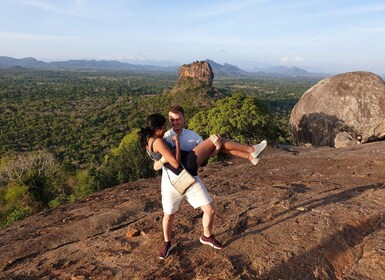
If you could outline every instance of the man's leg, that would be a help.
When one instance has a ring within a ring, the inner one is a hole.
[[[167,258],[170,252],[173,248],[171,241],[173,222],[175,214],[164,214],[162,224],[163,227],[164,241],[160,250],[160,255],[158,256],[162,259],[163,259]]]
[[[215,211],[212,203],[209,204],[201,207],[201,208],[203,212],[202,222],[203,228],[203,233],[206,237],[210,237],[212,234],[212,228],[215,215]]]
[[[174,219],[175,215],[175,213],[173,214],[164,214],[163,219],[163,221],[162,226],[163,224],[163,230],[164,240],[167,242],[171,241],[173,224]]]
[[[202,207],[201,208],[204,213],[203,214],[202,220],[203,230],[203,236],[200,237],[200,242],[203,244],[208,245],[216,249],[221,249],[224,247],[223,246],[220,242],[215,239],[213,234],[212,233],[213,222],[214,220],[215,215],[215,211],[212,203],[209,204]]]

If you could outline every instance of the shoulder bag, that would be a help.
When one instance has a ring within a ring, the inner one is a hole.
[[[166,171],[170,181],[174,188],[182,195],[184,195],[191,185],[192,186],[196,181],[195,179],[183,166],[182,164],[183,169],[179,175],[174,179],[171,182],[167,169]]]

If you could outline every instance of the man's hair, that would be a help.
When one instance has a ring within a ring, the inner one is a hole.
[[[185,113],[183,108],[179,105],[174,105],[169,108],[169,112],[175,113],[179,113],[183,115],[181,116],[185,116]]]

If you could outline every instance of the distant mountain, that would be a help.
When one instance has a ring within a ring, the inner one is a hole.
[[[36,68],[43,67],[47,63],[40,61],[36,60],[36,59],[31,57],[19,59],[11,58],[13,57],[0,56],[0,68],[19,67],[32,68]]]
[[[139,65],[114,61],[100,60],[102,61],[92,60],[71,60],[65,61],[47,62],[39,61],[34,58],[28,58],[18,59],[4,56],[0,56],[0,68],[20,67],[27,68],[39,69],[52,70],[117,70],[140,71],[149,71],[172,72],[177,72],[178,68],[177,66],[168,66],[168,67],[148,65]]]
[[[329,76],[329,74],[321,73],[312,73],[298,67],[290,67],[282,65],[277,66],[268,67],[264,68],[258,67],[253,68],[250,72],[258,76],[268,76],[287,77],[324,77]]]
[[[19,59],[4,56],[0,56],[0,69],[13,68],[20,68],[47,70],[98,70],[121,71],[155,72],[160,72],[177,73],[179,68],[178,66],[162,66],[135,64],[110,60],[75,60],[48,62],[39,61],[31,57]],[[212,60],[208,59],[206,61],[210,64],[215,76],[246,76],[269,77],[326,77],[331,75],[319,73],[312,73],[297,67],[277,66],[264,68],[256,67],[248,71],[243,70],[233,65],[226,63],[222,65]]]
[[[242,70],[236,66],[229,64],[225,63],[224,65],[219,64],[214,61],[208,59],[204,60],[209,63],[212,69],[215,76],[237,76],[246,75],[249,73],[243,70]]]

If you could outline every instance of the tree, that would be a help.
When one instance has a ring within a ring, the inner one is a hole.
[[[12,184],[16,184],[28,187],[28,191],[32,196],[34,200],[40,202],[44,205],[48,205],[49,201],[53,199],[58,195],[63,194],[67,191],[67,187],[63,178],[63,174],[61,173],[60,166],[51,153],[40,151],[19,154],[2,158],[0,164],[0,185],[8,187]]]
[[[193,116],[189,123],[189,128],[196,131],[206,137],[212,134],[219,134],[223,137],[243,143],[254,143],[265,138],[275,138],[273,131],[276,130],[275,122],[271,118],[267,109],[256,97],[247,97],[242,94],[237,93],[229,97],[218,100],[213,108],[207,111],[202,111]]]
[[[2,158],[0,162],[0,223],[4,224],[9,224],[22,219],[47,207],[53,205],[52,202],[59,203],[59,198],[66,197],[69,191],[65,178],[60,166],[51,153],[40,151],[12,155]]]
[[[97,176],[97,181],[101,188],[108,187],[142,178],[150,177],[156,174],[152,168],[151,160],[146,153],[144,148],[140,146],[139,140],[137,134],[139,130],[135,129],[129,134],[124,137],[117,148],[112,149],[110,153],[106,157],[102,167]]]

